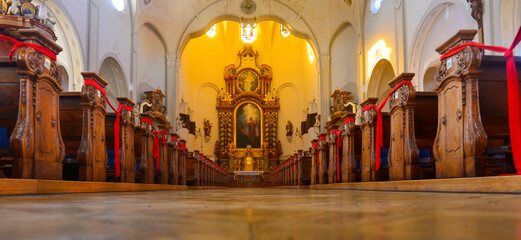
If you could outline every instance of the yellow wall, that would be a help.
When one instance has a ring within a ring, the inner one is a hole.
[[[189,104],[192,112],[191,119],[196,122],[197,128],[202,127],[204,118],[210,119],[213,124],[211,140],[203,143],[204,154],[213,156],[214,146],[218,133],[218,125],[217,112],[215,108],[217,93],[216,89],[224,88],[225,84],[223,77],[224,67],[230,64],[238,64],[238,52],[242,50],[245,45],[240,38],[240,24],[232,21],[224,21],[217,24],[217,35],[211,39],[205,34],[190,41],[181,56],[180,77],[180,98]],[[296,128],[305,118],[304,112],[308,104],[318,92],[315,90],[317,82],[316,57],[314,61],[310,62],[308,52],[308,41],[291,35],[284,39],[280,33],[280,24],[272,21],[257,23],[257,38],[252,44],[254,50],[259,52],[258,65],[265,64],[272,66],[273,72],[272,87],[279,91],[281,102],[281,109],[279,113],[279,138],[282,143],[284,155],[293,154],[294,148],[301,149],[305,146],[294,146],[295,140],[289,143],[285,136],[285,126],[289,119]],[[196,139],[192,144],[191,149],[201,149],[202,139]]]

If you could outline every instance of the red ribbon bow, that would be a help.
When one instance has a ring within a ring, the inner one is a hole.
[[[521,174],[521,107],[517,71],[513,54],[513,49],[518,45],[521,40],[521,27],[520,27],[513,42],[509,48],[494,46],[490,46],[479,43],[473,42],[466,43],[455,47],[450,50],[439,59],[443,60],[455,54],[469,46],[475,47],[496,52],[504,52],[504,57],[507,58],[506,68],[507,76],[508,102],[509,120],[509,124],[511,143],[513,158],[517,172],[517,176]],[[508,173],[503,175],[509,175]]]
[[[91,86],[95,88],[102,93],[110,107],[113,109],[116,114],[116,119],[114,125],[114,136],[115,166],[115,170],[116,178],[120,176],[121,172],[120,168],[120,146],[119,141],[120,135],[120,122],[121,112],[124,108],[125,109],[130,112],[133,112],[133,108],[126,106],[121,105],[118,101],[118,110],[115,109],[110,102],[105,91],[102,86],[92,79],[85,79],[84,81],[84,85]]]

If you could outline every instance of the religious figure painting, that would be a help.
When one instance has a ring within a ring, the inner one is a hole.
[[[243,72],[239,75],[237,82],[239,89],[244,92],[245,91],[256,91],[259,86],[259,82],[258,77],[253,71],[248,70]]]
[[[237,108],[236,115],[236,142],[237,148],[247,148],[249,145],[252,148],[261,148],[261,113],[259,108],[255,104],[249,103],[244,103]]]

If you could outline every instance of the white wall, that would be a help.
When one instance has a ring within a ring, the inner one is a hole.
[[[147,25],[143,25],[139,30],[138,39],[138,47],[136,55],[137,57],[137,69],[138,83],[136,90],[137,99],[139,102],[142,98],[143,92],[156,90],[158,88],[162,90],[164,94],[168,96],[168,93],[166,87],[166,50],[161,37],[152,28]]]
[[[211,0],[155,0],[144,6],[144,1],[126,0],[124,12],[118,12],[109,0],[50,0],[68,21],[60,26],[70,26],[67,36],[75,35],[76,41],[59,42],[68,50],[75,43],[79,49],[76,53],[61,57],[66,66],[75,66],[79,57],[82,71],[99,71],[102,61],[111,56],[120,63],[124,77],[130,89],[133,100],[138,101],[142,91],[159,87],[167,92],[168,112],[170,116],[176,116],[183,91],[190,91],[197,95],[198,88],[185,88],[182,84],[187,75],[180,70],[185,63],[181,56],[191,39],[203,35],[213,23],[223,20],[239,21],[241,17],[249,18],[256,17],[258,21],[274,20],[290,26],[292,32],[309,41],[315,53],[315,66],[301,68],[302,79],[312,83],[298,89],[303,107],[311,102],[313,97],[317,98],[317,110],[326,120],[329,113],[330,94],[336,87],[350,91],[356,86],[348,81],[351,72],[356,72],[355,76],[359,95],[365,82],[367,87],[371,71],[367,58],[367,51],[381,38],[392,51],[389,60],[396,75],[404,71],[415,72],[418,79],[422,79],[426,70],[436,62],[437,54],[433,50],[460,28],[476,28],[477,25],[470,15],[471,10],[466,0],[450,0],[454,5],[452,21],[447,22],[439,7],[449,2],[449,0],[384,0],[380,12],[373,14],[369,12],[369,0],[354,1],[349,7],[343,0],[283,0],[257,1],[257,11],[250,16],[240,12],[239,1]],[[484,0],[484,11],[485,43],[506,46],[510,44],[521,22],[521,0]],[[274,69],[274,86],[279,87],[284,83],[287,72]],[[197,115],[196,101],[189,95],[184,99],[192,104],[193,114]],[[275,65],[270,59],[270,53],[266,52],[259,61]],[[215,68],[222,74],[223,65],[205,66],[205,71]],[[235,50],[233,41],[227,41],[223,49]],[[144,27],[145,23],[157,27],[153,34]],[[222,62],[233,63],[233,53]],[[421,91],[423,84],[420,80],[416,85]],[[358,100],[362,102],[364,96],[359,96]],[[343,30],[343,26],[353,26]],[[148,79],[143,77],[148,71]],[[162,46],[161,37],[166,46]]]
[[[339,89],[343,91],[347,91],[351,92],[351,95],[355,101],[359,102],[360,99],[358,91],[358,76],[357,47],[357,37],[355,29],[352,25],[348,25],[340,30],[334,39],[331,48],[331,90]]]

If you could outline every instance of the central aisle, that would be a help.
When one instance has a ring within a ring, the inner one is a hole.
[[[299,190],[259,188],[249,189],[188,190],[174,191],[55,195],[0,197],[0,235],[2,239],[141,239],[147,238],[176,239],[521,239],[521,198],[516,195],[373,192],[367,191]]]

